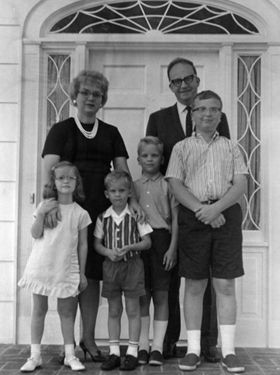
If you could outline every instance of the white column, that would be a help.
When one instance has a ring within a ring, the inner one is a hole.
[[[267,69],[264,72],[266,79],[264,83],[267,87],[266,91],[268,95],[267,102],[267,118],[265,119],[263,133],[266,133],[266,145],[268,152],[269,162],[266,164],[269,169],[268,193],[263,198],[269,206],[269,259],[268,282],[268,309],[269,313],[268,328],[268,339],[269,347],[280,347],[280,273],[280,232],[279,228],[280,218],[280,155],[279,147],[280,131],[279,101],[280,93],[280,46],[271,46],[269,49]]]

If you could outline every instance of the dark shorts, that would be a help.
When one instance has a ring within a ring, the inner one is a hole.
[[[103,278],[102,297],[112,299],[122,295],[122,292],[126,298],[138,298],[141,296],[145,295],[144,274],[144,269],[143,262],[139,255],[135,255],[134,257],[130,258],[126,261],[122,260],[118,262],[113,262],[107,258],[105,260],[103,263]]]
[[[179,275],[185,278],[198,280],[207,279],[210,275],[210,267],[213,278],[232,279],[244,275],[242,255],[242,214],[240,204],[235,204],[223,212],[226,222],[222,227],[213,229],[210,225],[205,225],[196,218],[194,212],[180,205],[178,218],[179,232]]]
[[[151,236],[152,246],[149,250],[141,252],[141,257],[144,263],[145,277],[145,287],[154,290],[158,290],[167,291],[169,290],[171,275],[171,271],[166,271],[163,263],[163,259],[165,254],[169,248],[171,240],[171,235],[168,230],[164,229],[153,229],[153,232],[149,235]]]

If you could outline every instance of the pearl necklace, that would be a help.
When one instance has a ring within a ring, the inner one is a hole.
[[[86,131],[83,127],[80,121],[76,115],[74,119],[75,121],[77,126],[81,132],[86,138],[91,139],[95,137],[98,129],[99,124],[99,120],[97,118],[92,130],[90,131]]]

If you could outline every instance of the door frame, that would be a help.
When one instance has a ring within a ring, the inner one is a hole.
[[[32,241],[27,230],[31,225],[33,211],[39,199],[40,193],[40,183],[42,171],[42,162],[40,156],[40,152],[42,148],[42,132],[38,124],[43,124],[45,113],[45,108],[40,94],[46,85],[42,78],[46,68],[44,59],[47,51],[71,53],[72,61],[71,76],[75,76],[80,70],[89,67],[89,50],[95,50],[104,48],[121,51],[125,50],[148,51],[158,50],[183,51],[215,51],[219,53],[221,81],[225,84],[221,87],[220,94],[224,101],[224,110],[231,119],[233,115],[232,101],[228,93],[234,92],[234,84],[232,72],[234,66],[237,53],[241,51],[260,51],[265,57],[268,50],[265,34],[250,37],[250,43],[241,36],[213,36],[208,35],[198,36],[190,35],[186,44],[184,36],[162,36],[150,34],[144,38],[140,36],[125,37],[114,35],[108,42],[108,35],[98,35],[93,42],[92,36],[81,35],[71,36],[57,35],[47,36],[45,32],[54,13],[46,10],[49,15],[47,19],[40,16],[35,20],[39,13],[34,11],[26,26],[26,35],[33,34],[33,38],[28,37],[23,39],[22,103],[21,110],[22,129],[20,143],[20,153],[22,157],[20,161],[19,184],[22,187],[19,192],[18,223],[25,223],[19,227],[18,236],[18,279],[21,274],[32,247]],[[250,254],[256,254],[261,259],[258,264],[258,269],[263,268],[263,282],[259,287],[262,294],[268,287],[268,280],[267,269],[269,249],[265,236],[259,234],[245,233],[245,244]],[[23,291],[18,291],[17,298],[17,335],[19,343],[26,343],[30,335],[26,333],[31,311],[31,298]],[[74,1],[63,0],[61,9],[56,12],[54,16],[60,19],[63,11],[76,8],[81,5]],[[263,318],[267,326],[268,313],[266,306],[264,306]],[[267,346],[267,333],[263,332],[264,338],[261,345]],[[35,23],[34,32],[31,32],[32,19]],[[35,202],[30,203],[30,198],[35,193]],[[84,6],[90,5],[90,1],[85,1]],[[258,19],[258,25],[265,29]],[[52,344],[57,340],[52,336]],[[39,8],[43,9],[45,5],[43,3]]]

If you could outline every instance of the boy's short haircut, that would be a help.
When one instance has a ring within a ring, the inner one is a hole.
[[[220,110],[222,110],[222,108],[223,104],[221,99],[219,95],[214,92],[210,90],[206,90],[196,94],[196,95],[193,99],[192,106],[194,109],[194,104],[196,100],[197,100],[201,101],[199,100],[215,99],[219,101],[221,106]]]
[[[153,145],[157,146],[158,149],[162,157],[163,153],[164,145],[162,141],[157,137],[151,136],[147,136],[143,138],[142,138],[138,144],[137,150],[138,156],[139,156],[142,145]]]
[[[105,177],[104,182],[105,188],[108,189],[110,184],[118,181],[123,180],[127,185],[130,190],[132,183],[131,177],[128,172],[121,170],[115,170],[111,172]]]

